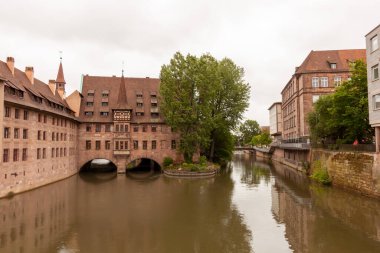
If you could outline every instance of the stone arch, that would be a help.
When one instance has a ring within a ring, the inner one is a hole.
[[[161,171],[163,167],[162,168],[162,164],[157,161],[158,160],[151,158],[153,157],[147,156],[139,156],[141,157],[136,157],[129,159],[128,163],[126,167],[126,171],[127,171],[133,168],[127,168],[131,165],[140,165],[138,164],[132,164],[135,162],[139,160],[141,160],[141,162],[148,161],[150,161],[152,163],[151,166],[158,166],[158,169]],[[156,171],[156,168],[152,168],[155,169]]]
[[[79,172],[85,172],[87,169],[89,172],[88,168],[94,160],[105,160],[109,161],[110,165],[114,168],[109,172],[114,171],[116,172],[118,168],[117,165],[117,163],[114,163],[116,162],[107,158],[92,158],[83,163],[79,166]],[[99,172],[101,172],[100,169]],[[106,172],[105,170],[104,172]]]

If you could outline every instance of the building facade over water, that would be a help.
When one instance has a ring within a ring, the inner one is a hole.
[[[102,77],[84,76],[82,93],[77,91],[66,97],[66,83],[64,77],[62,62],[60,63],[56,80],[49,80],[47,84],[34,77],[34,67],[26,67],[24,72],[16,68],[14,57],[8,57],[6,62],[0,61],[0,138],[0,197],[38,187],[67,177],[77,173],[82,166],[94,159],[108,159],[116,165],[119,172],[124,172],[129,164],[138,159],[147,158],[161,165],[165,156],[169,156],[176,160],[182,160],[177,150],[179,143],[177,134],[172,132],[170,127],[166,125],[159,109],[159,79],[147,78]]]
[[[376,152],[380,151],[379,145],[380,141],[380,85],[379,72],[380,54],[379,45],[380,29],[380,25],[379,25],[366,35],[367,69],[368,90],[369,114],[369,122],[375,129],[376,148]]]

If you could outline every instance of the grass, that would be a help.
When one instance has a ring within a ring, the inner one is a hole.
[[[309,177],[315,181],[324,185],[329,185],[331,184],[331,180],[326,167],[320,160],[316,160],[318,161],[314,161],[312,165],[313,171],[312,175]]]

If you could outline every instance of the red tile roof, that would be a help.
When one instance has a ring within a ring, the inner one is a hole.
[[[86,122],[113,122],[112,113],[112,109],[132,109],[131,123],[143,123],[164,122],[160,110],[158,117],[151,117],[151,112],[152,108],[151,104],[154,100],[160,107],[159,101],[157,102],[159,95],[159,86],[160,80],[156,78],[143,78],[115,77],[93,76],[85,75],[83,78],[83,82],[82,93],[83,97],[81,105],[80,114],[81,121]],[[109,112],[109,116],[101,116],[99,112]],[[85,111],[93,112],[93,116],[86,116]],[[144,116],[136,116],[136,112],[144,112]],[[108,106],[102,106],[102,102],[106,102],[103,100],[108,100]],[[137,102],[143,103],[143,107],[137,107]],[[93,102],[93,106],[87,106],[87,102]],[[102,95],[105,92],[109,94],[107,98]],[[142,94],[142,98],[138,98],[136,94]],[[93,93],[93,96],[88,96],[89,93]],[[120,92],[120,91],[125,94],[125,98]],[[152,98],[152,95],[156,95],[156,98]],[[119,107],[119,100],[122,102]]]
[[[299,68],[296,70],[296,74],[315,72],[336,72],[349,71],[349,63],[359,59],[361,59],[365,61],[366,57],[366,49],[353,49],[351,50],[338,50],[316,51],[311,51]],[[336,66],[336,69],[331,69],[330,64],[335,62]]]

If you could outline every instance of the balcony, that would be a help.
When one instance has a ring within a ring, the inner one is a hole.
[[[289,139],[285,140],[281,140],[280,144],[276,144],[281,148],[285,149],[304,150],[310,150],[311,147],[309,139],[304,137],[300,137],[300,138]]]

